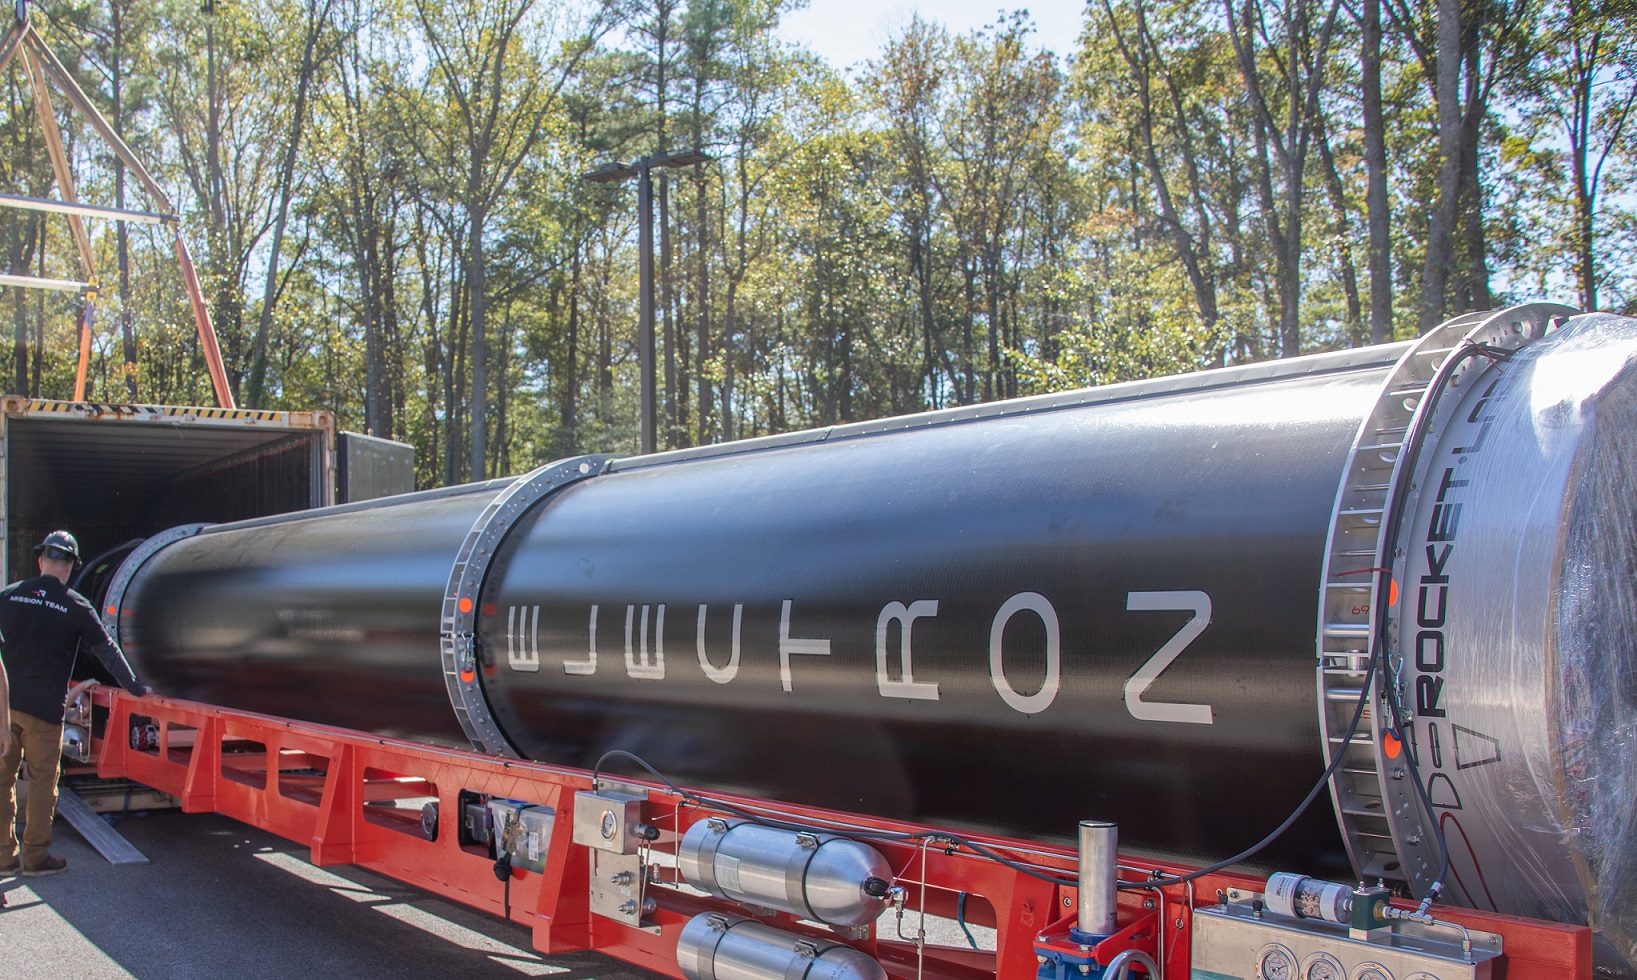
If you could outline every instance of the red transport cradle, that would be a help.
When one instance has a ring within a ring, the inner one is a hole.
[[[1039,880],[938,835],[935,828],[712,793],[704,807],[686,800],[659,782],[619,779],[620,787],[647,789],[635,817],[658,832],[642,861],[652,871],[642,898],[649,910],[635,927],[592,911],[593,851],[574,840],[576,794],[593,789],[592,772],[516,761],[221,708],[100,688],[91,697],[108,714],[92,753],[101,778],[129,779],[178,797],[184,812],[216,812],[310,847],[314,865],[356,865],[532,928],[534,948],[546,955],[595,950],[658,973],[681,977],[676,944],[685,925],[701,912],[744,913],[744,907],[701,894],[679,882],[673,855],[682,836],[697,822],[730,814],[710,802],[855,834],[929,834],[917,840],[871,840],[892,866],[898,929],[890,911],[877,925],[842,934],[804,923],[787,913],[759,910],[768,925],[821,942],[842,939],[879,962],[891,976],[937,978],[1034,977],[1053,949],[1078,950],[1067,935],[1077,908],[1077,887]],[[1186,884],[1119,891],[1119,932],[1084,954],[1105,967],[1122,949],[1137,948],[1153,956],[1166,980],[1187,980],[1192,974],[1191,939],[1196,911],[1263,889],[1261,879],[1213,873]],[[1558,980],[1592,976],[1591,931],[1587,928],[1435,906],[1438,919],[1502,937],[1508,980]],[[463,794],[535,803],[556,813],[538,857],[539,873],[514,866],[502,881],[488,849],[462,843],[460,834],[423,825],[423,803],[436,800],[436,813],[460,813]],[[959,837],[1046,873],[1073,879],[1077,857],[1071,848],[963,833]],[[995,951],[934,945],[916,938],[922,914],[954,918],[958,909],[965,922],[997,929]],[[1122,858],[1118,868],[1123,882],[1187,872],[1186,867]]]

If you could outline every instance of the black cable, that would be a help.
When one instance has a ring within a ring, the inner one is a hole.
[[[1325,788],[1345,757],[1346,748],[1355,736],[1370,696],[1372,679],[1375,675],[1377,665],[1373,657],[1361,687],[1361,693],[1343,741],[1343,747],[1337,751],[1329,764],[1299,805],[1290,813],[1282,823],[1260,841],[1234,856],[1182,875],[1154,877],[1143,881],[1116,883],[1119,889],[1148,889],[1182,884],[1220,871],[1251,858],[1287,832]]]
[[[1429,794],[1420,776],[1415,747],[1400,735],[1406,727],[1403,709],[1398,697],[1398,686],[1391,678],[1385,650],[1379,652],[1383,673],[1383,682],[1393,730],[1399,734],[1407,770],[1439,847],[1439,869],[1423,903],[1430,903],[1442,891],[1449,868],[1449,848]],[[1432,406],[1453,380],[1456,366],[1475,356],[1484,356],[1497,365],[1509,359],[1516,351],[1468,340],[1440,368],[1422,397],[1423,405]],[[1383,556],[1389,555],[1396,546],[1397,530],[1401,525],[1408,499],[1406,494],[1394,494],[1383,522]],[[1410,429],[1402,446],[1404,471],[1409,472],[1418,460],[1432,414],[1430,410],[1419,417],[1419,424]],[[1379,603],[1375,614],[1376,637],[1384,637],[1386,633],[1388,603]],[[1391,572],[1384,569],[1378,571],[1378,594],[1391,587]]]
[[[961,891],[958,896],[956,911],[956,921],[973,949],[980,949],[979,945],[966,923],[965,910],[969,892]]]
[[[599,757],[592,770],[593,789],[597,788],[603,764],[609,759],[616,757],[625,758],[636,763],[649,772],[653,777],[666,785],[673,793],[686,799],[693,799],[693,795],[684,790],[656,769],[645,760],[631,752],[620,749],[612,749],[606,751]]]

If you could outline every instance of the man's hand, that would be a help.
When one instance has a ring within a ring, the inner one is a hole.
[[[93,678],[89,678],[79,681],[70,687],[65,697],[65,707],[72,705],[86,692],[99,685],[98,681]]]

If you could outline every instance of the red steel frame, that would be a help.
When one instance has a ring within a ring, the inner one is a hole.
[[[179,798],[184,812],[216,812],[309,846],[314,865],[354,864],[532,928],[534,948],[546,955],[593,949],[662,974],[680,978],[675,955],[676,939],[688,919],[702,911],[745,909],[661,885],[650,887],[658,935],[592,914],[589,904],[590,852],[571,841],[575,792],[592,788],[588,771],[516,761],[221,708],[100,688],[92,700],[109,714],[94,748],[98,776],[130,779]],[[1045,933],[1059,934],[1077,908],[1076,888],[1043,882],[945,841],[872,842],[888,858],[905,893],[903,928],[912,937],[920,912],[952,918],[964,892],[966,921],[997,928],[997,951],[991,952],[904,942],[884,928],[854,942],[899,978],[1033,978],[1037,967],[1035,944]],[[557,813],[541,873],[515,869],[506,883],[497,878],[491,858],[458,843],[458,794],[463,790],[553,807]],[[1192,907],[1215,902],[1228,887],[1260,891],[1260,880],[1216,873],[1185,886],[1120,892],[1120,923],[1136,934],[1131,944],[1159,954],[1165,980],[1188,980]],[[1508,980],[1559,980],[1592,976],[1590,929],[1439,907],[1439,917],[1504,936]],[[662,831],[653,853],[667,854],[692,823],[722,813],[685,803],[660,785],[619,776],[620,782],[651,788],[642,819]],[[966,834],[966,838],[1072,880],[1077,856],[1065,847]],[[783,819],[901,832],[928,829],[875,818],[780,804]],[[367,804],[436,797],[443,820],[436,841],[424,839],[415,810]],[[160,731],[156,747],[134,750],[127,735],[134,717],[149,719]],[[1122,858],[1122,874],[1130,880],[1189,869]],[[767,921],[782,929],[832,938],[780,914]],[[768,807],[766,802],[710,793],[710,799],[748,807]]]

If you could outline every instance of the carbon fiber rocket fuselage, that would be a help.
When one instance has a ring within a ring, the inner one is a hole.
[[[1118,821],[1127,851],[1196,864],[1224,858],[1261,839],[1300,803],[1340,739],[1334,707],[1362,682],[1375,566],[1394,565],[1413,600],[1388,615],[1391,682],[1407,707],[1398,732],[1378,701],[1351,753],[1364,765],[1330,807],[1314,807],[1257,859],[1262,865],[1351,878],[1367,860],[1421,888],[1439,865],[1388,745],[1405,738],[1423,759],[1439,825],[1460,836],[1450,892],[1479,907],[1569,921],[1599,920],[1620,957],[1637,916],[1628,895],[1597,888],[1591,867],[1624,867],[1634,848],[1605,824],[1625,812],[1629,753],[1604,737],[1634,724],[1628,684],[1578,683],[1586,664],[1629,674],[1632,650],[1595,660],[1592,635],[1628,635],[1637,607],[1596,582],[1596,568],[1633,565],[1631,496],[1616,486],[1636,471],[1637,320],[1590,315],[1540,339],[1554,307],[1497,326],[1523,346],[1511,361],[1494,352],[1450,388],[1415,469],[1391,472],[1413,498],[1386,558],[1351,549],[1336,530],[1397,518],[1350,504],[1400,450],[1367,444],[1384,408],[1415,412],[1420,396],[1394,387],[1411,358],[1448,354],[1394,345],[629,459],[572,461],[526,477],[188,532],[132,558],[109,601],[138,671],[166,694],[340,726],[486,748],[586,768],[608,749],[631,750],[682,784],[1028,839],[1067,841],[1082,818]],[[1589,698],[1607,724],[1575,723]],[[1501,722],[1496,698],[1530,701]],[[1505,795],[1519,785],[1542,798],[1528,807]],[[1555,802],[1547,797],[1574,780],[1587,789]],[[1534,847],[1527,874],[1502,869]]]
[[[1315,584],[1339,466],[1389,357],[1372,351],[1207,376],[1170,393],[1154,383],[938,417],[796,442],[621,461],[609,472],[564,487],[524,515],[495,555],[484,583],[477,636],[485,694],[511,744],[527,758],[587,766],[609,747],[635,751],[680,781],[941,824],[1061,839],[1088,813],[1123,823],[1129,845],[1189,860],[1239,850],[1298,802],[1322,769],[1313,699]],[[457,740],[438,663],[438,606],[460,538],[497,490],[493,486],[213,529],[166,548],[145,565],[126,603],[130,653],[163,690],[199,700],[367,730]],[[1316,810],[1270,857],[1337,872],[1344,864],[1329,815]],[[1176,654],[1141,691],[1130,680],[1171,644]]]

